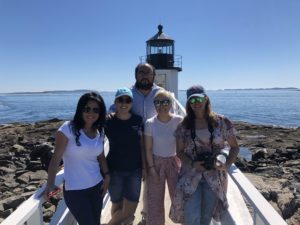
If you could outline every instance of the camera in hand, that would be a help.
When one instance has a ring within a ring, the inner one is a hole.
[[[197,154],[197,155],[194,161],[201,161],[205,163],[203,164],[202,165],[206,170],[210,170],[214,168],[215,161],[215,157],[212,152],[204,152]]]

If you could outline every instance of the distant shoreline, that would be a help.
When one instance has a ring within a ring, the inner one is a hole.
[[[14,95],[23,94],[45,94],[58,93],[62,93],[79,92],[83,92],[96,91],[94,90],[83,89],[79,89],[77,90],[61,90],[43,91],[35,91],[31,92],[29,91],[20,92],[16,92],[0,93],[1,94],[16,94]],[[230,89],[226,89],[208,90],[209,91],[249,91],[262,90],[266,91],[271,90],[285,90],[296,91],[300,91],[300,88],[292,87],[280,88],[282,87],[275,87],[273,88],[244,88]],[[110,92],[115,92],[113,91],[100,91],[101,93]],[[182,90],[177,90],[180,91],[187,91],[184,89]]]
[[[296,91],[300,91],[300,89],[298,88],[293,87],[283,88],[276,87],[274,88],[251,88],[235,89],[222,89],[227,91],[228,90],[287,90]]]
[[[69,119],[64,120],[64,119],[57,118],[54,118],[50,119],[42,120],[30,122],[18,122],[20,121],[5,123],[0,123],[0,128],[3,127],[9,126],[24,125],[32,125],[40,123],[50,123],[63,121],[67,121]],[[238,124],[247,124],[253,126],[259,126],[272,128],[289,129],[294,130],[300,128],[300,126],[291,127],[287,126],[282,126],[269,124],[251,123],[246,121],[236,120],[232,120],[233,123]]]

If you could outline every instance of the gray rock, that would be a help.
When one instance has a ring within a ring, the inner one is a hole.
[[[26,192],[27,193],[23,193],[20,195],[26,199],[30,198],[35,192],[37,190],[37,186],[34,191]]]
[[[11,149],[12,152],[16,153],[20,153],[25,151],[25,150],[24,146],[18,144],[14,144]]]
[[[32,171],[41,170],[42,168],[41,162],[39,161],[30,161],[28,165],[27,163],[26,169]]]
[[[33,173],[30,174],[30,181],[36,181],[43,180],[47,179],[48,175],[46,171],[42,170],[38,170],[40,171],[37,171]]]
[[[7,166],[8,167],[10,165],[14,165],[13,161],[7,160],[2,160],[1,158],[0,163],[1,168],[3,166]]]
[[[255,151],[252,156],[252,160],[254,161],[258,161],[256,160],[263,158],[264,160],[267,156],[267,149],[265,148],[261,148],[263,149],[259,149],[255,150]]]
[[[0,174],[3,175],[10,173],[14,173],[16,170],[16,168],[12,168],[12,166],[10,167],[0,167]]]
[[[3,183],[3,185],[9,188],[9,189],[14,188],[15,188],[20,185],[18,184],[20,183],[18,183],[13,180],[12,181],[8,181]]]
[[[10,209],[16,209],[25,199],[25,197],[21,196],[14,196],[10,197],[4,200],[3,207],[5,210]]]
[[[13,211],[13,209],[6,209],[8,210],[0,211],[0,218],[3,218],[4,219],[8,217]]]
[[[296,206],[295,201],[295,199],[292,193],[290,192],[284,192],[286,193],[282,193],[278,194],[278,206],[280,209],[282,213],[283,218],[286,219],[290,218],[295,212],[297,210],[295,206]]]
[[[25,193],[26,192],[33,192],[37,190],[37,186],[33,185],[30,185],[24,188]]]
[[[11,161],[12,157],[12,155],[7,153],[8,154],[0,153],[0,160],[6,160]]]

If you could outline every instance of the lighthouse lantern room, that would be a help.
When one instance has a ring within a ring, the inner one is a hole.
[[[155,83],[160,86],[164,87],[165,89],[174,93],[176,98],[178,97],[178,72],[182,70],[182,57],[175,54],[174,40],[167,36],[163,31],[163,26],[159,24],[158,29],[158,33],[156,34],[145,43],[147,44],[146,51],[146,57],[141,57],[141,62],[147,62],[153,65],[156,69]]]

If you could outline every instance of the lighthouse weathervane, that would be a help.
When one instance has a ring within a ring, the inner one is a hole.
[[[147,62],[153,65],[156,69],[155,83],[160,86],[161,86],[167,90],[174,93],[176,98],[178,97],[178,72],[182,71],[182,56],[176,55],[175,54],[174,40],[172,39],[163,32],[163,27],[160,23],[158,26],[158,32],[153,37],[146,41],[146,56],[140,58],[140,62]]]

